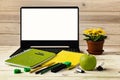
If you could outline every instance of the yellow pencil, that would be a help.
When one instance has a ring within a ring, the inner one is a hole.
[[[51,63],[41,66],[40,66],[36,68],[31,70],[30,73],[36,72],[37,71],[42,68],[53,65],[55,62],[51,62]]]

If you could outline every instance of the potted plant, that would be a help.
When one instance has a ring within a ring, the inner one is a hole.
[[[83,39],[87,41],[88,48],[87,51],[91,54],[98,55],[102,54],[104,50],[103,51],[103,46],[104,42],[107,37],[105,31],[101,28],[90,28],[92,29],[88,29],[84,30],[83,35],[87,38]]]

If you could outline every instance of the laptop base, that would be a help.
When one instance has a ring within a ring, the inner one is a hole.
[[[47,51],[56,53],[56,54],[60,52],[62,50],[66,50],[75,52],[79,52],[81,51],[77,48],[36,48],[34,49],[39,49]],[[28,49],[29,49],[31,48],[22,49],[24,48],[20,48],[11,55],[9,56],[12,57]]]

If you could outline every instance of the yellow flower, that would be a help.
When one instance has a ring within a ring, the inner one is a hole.
[[[86,31],[85,29],[83,33],[89,35],[92,33],[92,29],[87,29]]]
[[[84,30],[84,32],[83,33],[87,35],[95,36],[104,35],[106,34],[104,30],[101,28],[91,28],[93,29],[88,29]]]
[[[93,29],[92,32],[92,36],[98,36],[99,34],[97,30],[95,29]]]
[[[83,31],[84,35],[86,38],[84,40],[98,41],[99,41],[103,40],[107,38],[105,31],[101,28],[89,28],[91,29],[87,29]]]
[[[105,35],[106,34],[104,30],[101,28],[97,28],[97,33],[98,31],[99,35]]]

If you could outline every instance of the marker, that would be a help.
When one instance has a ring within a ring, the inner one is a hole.
[[[51,69],[52,70],[50,71],[55,73],[65,68],[67,68],[71,66],[71,62],[63,62],[65,63],[61,63],[60,65],[55,67]]]
[[[46,68],[43,69],[36,72],[35,74],[39,74],[39,73],[43,74],[47,72],[53,68],[60,65],[62,63],[58,63],[56,64],[55,64]]]

